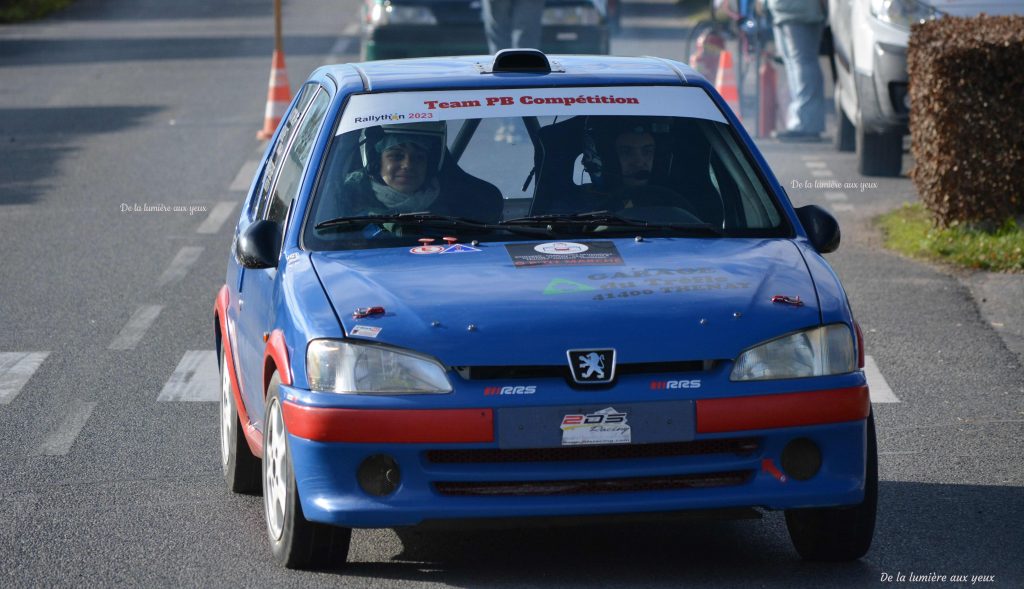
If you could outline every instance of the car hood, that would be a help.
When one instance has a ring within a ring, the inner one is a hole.
[[[562,365],[568,349],[615,348],[619,363],[732,359],[752,344],[820,323],[815,287],[796,244],[784,239],[658,239],[620,239],[581,243],[592,245],[613,243],[622,265],[579,265],[575,263],[535,267],[516,267],[505,243],[482,243],[474,253],[415,255],[407,248],[397,248],[314,253],[311,260],[348,336],[429,353],[448,366]],[[384,307],[384,314],[354,319],[356,308]],[[802,300],[800,306],[770,301],[776,294]]]
[[[1001,15],[1024,14],[1024,4],[1019,0],[925,0],[928,4],[945,13],[955,16],[973,16],[983,13],[990,15]]]

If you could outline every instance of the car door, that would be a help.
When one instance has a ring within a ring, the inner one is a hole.
[[[282,235],[290,205],[297,195],[317,136],[324,119],[330,100],[328,93],[316,84],[307,84],[283,128],[278,141],[267,160],[260,187],[260,196],[254,203],[250,222],[260,219],[276,222]],[[263,365],[266,337],[273,330],[276,323],[277,281],[278,267],[262,269],[240,269],[239,282],[239,306],[237,326],[237,343],[244,401],[251,420],[256,427],[262,430],[264,385],[263,378]]]

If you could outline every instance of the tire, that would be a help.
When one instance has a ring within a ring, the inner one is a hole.
[[[312,568],[317,569],[342,568],[346,562],[351,538],[351,529],[310,522],[304,517],[295,479],[281,405],[279,376],[275,373],[269,383],[266,400],[265,427],[263,447],[264,455],[262,474],[265,519],[274,560],[287,568],[298,569]]]
[[[693,54],[696,48],[696,40],[707,30],[715,28],[715,23],[710,20],[704,20],[697,23],[690,31],[686,40],[683,62],[689,64],[690,58]]]
[[[874,133],[865,131],[863,125],[856,127],[855,138],[855,149],[858,161],[858,171],[865,176],[896,177],[900,176],[902,161],[902,134],[898,132],[892,132]]]
[[[842,109],[840,96],[841,94],[841,88],[837,80],[834,89],[834,97],[836,121],[836,133],[834,139],[834,146],[837,151],[842,152],[853,152],[856,148],[856,128],[846,115]]]
[[[785,510],[785,517],[792,543],[802,558],[811,561],[850,561],[858,559],[867,553],[872,541],[876,516],[878,476],[877,461],[877,446],[873,415],[869,415],[866,425],[867,429],[865,489],[863,502],[854,506]]]
[[[223,344],[221,346],[219,362],[221,379],[220,402],[220,441],[222,472],[229,489],[234,493],[256,494],[260,489],[260,461],[252,453],[244,436],[231,387],[231,382]]]

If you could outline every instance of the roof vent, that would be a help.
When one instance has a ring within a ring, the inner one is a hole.
[[[494,58],[492,69],[492,73],[505,72],[525,72],[548,73],[552,71],[548,58],[542,51],[535,49],[505,49],[497,52]]]

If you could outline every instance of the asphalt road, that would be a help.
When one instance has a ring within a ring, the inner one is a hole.
[[[1024,450],[1024,391],[1020,362],[982,317],[964,286],[943,272],[882,251],[871,218],[915,196],[910,180],[860,178],[851,154],[837,154],[828,144],[794,146],[765,141],[760,146],[796,205],[815,203],[833,210],[843,227],[843,246],[828,258],[842,278],[866,335],[869,354],[893,396],[875,405],[880,455],[879,517],[873,549],[859,562],[839,565],[805,564],[792,551],[781,514],[770,513],[758,521],[693,521],[496,531],[356,530],[347,573],[285,571],[271,564],[259,497],[230,495],[220,477],[215,389],[204,351],[212,350],[211,308],[224,274],[232,226],[247,185],[246,165],[257,157],[272,45],[270,0],[77,0],[72,8],[41,23],[0,27],[0,327],[0,582],[1,586],[438,586],[853,587],[908,584],[911,574],[994,576],[985,586],[1024,586]],[[293,89],[315,67],[327,61],[355,59],[356,0],[293,0],[285,2],[285,44]],[[681,58],[684,18],[670,1],[626,2],[624,27],[612,51]]]

